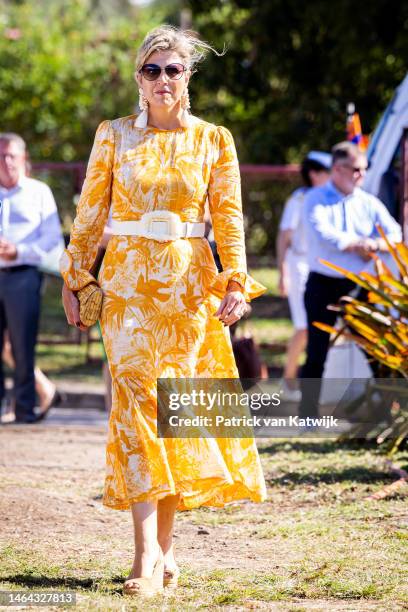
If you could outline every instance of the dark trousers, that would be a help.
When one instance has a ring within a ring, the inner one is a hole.
[[[302,398],[299,408],[299,417],[303,418],[307,416],[318,417],[318,404],[322,382],[321,380],[327,355],[329,349],[330,335],[318,329],[313,325],[313,321],[334,325],[338,314],[326,308],[331,304],[337,304],[340,298],[356,288],[355,284],[347,279],[330,277],[312,271],[307,280],[304,299],[307,314],[308,338],[306,352],[306,360],[300,372],[300,383]]]
[[[0,347],[3,347],[5,330],[8,330],[15,365],[14,378],[14,386],[16,419],[23,419],[33,417],[36,400],[34,372],[35,348],[38,330],[40,307],[40,294],[42,275],[34,266],[17,266],[16,268],[0,269]],[[2,360],[0,358],[0,402],[3,398],[5,392],[4,385],[4,377]]]

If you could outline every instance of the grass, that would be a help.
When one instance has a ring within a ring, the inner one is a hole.
[[[161,596],[148,603],[148,610],[240,609],[309,610],[320,601],[324,610],[403,610],[407,603],[406,576],[405,572],[408,517],[405,492],[382,501],[368,501],[366,496],[391,481],[377,449],[368,447],[338,446],[334,441],[278,440],[259,441],[260,455],[268,485],[268,502],[260,504],[237,503],[218,510],[202,508],[178,514],[176,533],[184,543],[181,585],[176,593],[165,597],[165,609]],[[108,534],[111,514],[107,515],[104,536],[97,539],[75,528],[90,511],[69,520],[70,548],[49,538],[31,537],[29,547],[16,533],[2,544],[0,567],[1,588],[5,590],[30,589],[72,589],[78,594],[78,610],[119,610],[133,601],[120,595],[121,584],[129,568],[115,552],[123,547],[123,537]],[[210,534],[188,553],[191,528],[195,525],[205,526]],[[86,504],[90,490],[85,486],[75,491],[78,506]],[[395,459],[403,468],[408,466],[408,452],[399,452]],[[208,549],[208,542],[220,542],[220,538],[227,540],[225,548]],[[207,558],[203,568],[198,567],[195,558]],[[217,563],[218,556],[224,559],[223,566]]]
[[[101,361],[103,357],[103,351],[102,342],[93,342],[90,347],[88,356],[86,344],[86,336],[67,324],[61,300],[62,280],[56,277],[45,275],[42,290],[42,303],[40,325],[40,340],[37,346],[36,357],[36,364],[49,376],[54,380],[65,379],[79,380],[90,383],[101,383]],[[91,338],[99,339],[97,327],[94,327],[91,332]],[[50,344],[40,341],[42,340],[63,342],[60,344]],[[77,343],[79,337],[82,344]]]
[[[281,318],[275,319],[264,319],[252,317],[248,321],[244,321],[241,325],[242,333],[249,332],[258,343],[269,343],[286,344],[293,332],[293,327],[291,321],[288,319]]]
[[[103,353],[102,343],[98,343],[92,344],[90,352],[91,361],[87,362],[86,345],[68,344],[49,345],[39,343],[37,346],[37,356],[36,363],[50,378],[57,381],[61,379],[67,380],[71,379],[89,383],[101,383],[101,372]]]
[[[75,332],[75,330],[70,330],[67,324],[61,298],[62,283],[62,279],[53,276],[45,275],[42,286],[42,302],[40,324],[40,335],[46,335],[59,334],[66,335]]]
[[[259,282],[263,284],[267,288],[267,292],[263,295],[270,296],[279,296],[278,286],[279,274],[277,269],[271,268],[256,268],[249,270],[250,274]]]

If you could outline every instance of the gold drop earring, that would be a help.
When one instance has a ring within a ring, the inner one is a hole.
[[[148,101],[142,89],[140,87],[139,89],[139,100],[138,104],[139,108],[143,111],[147,111],[148,109]]]
[[[183,93],[181,99],[181,107],[183,110],[181,118],[181,122],[184,127],[188,127],[192,124],[191,113],[189,112],[190,106],[190,102],[188,89],[187,86]]]
[[[135,126],[141,128],[146,128],[148,121],[148,109],[149,105],[146,96],[145,96],[141,87],[139,87],[139,98],[138,105],[142,112],[138,116],[135,123]]]

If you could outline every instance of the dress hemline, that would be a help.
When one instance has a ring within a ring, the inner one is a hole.
[[[195,502],[192,500],[188,503],[188,499],[183,495],[183,491],[179,489],[157,492],[156,494],[144,493],[136,497],[132,497],[126,501],[118,501],[110,500],[105,497],[102,501],[103,506],[115,510],[124,511],[129,510],[132,504],[137,503],[157,501],[171,495],[181,494],[180,502],[175,511],[186,511],[202,507],[222,508],[233,502],[248,501],[255,503],[261,503],[267,500],[267,493],[260,493],[250,490],[241,482],[235,482],[233,483],[226,483],[224,487],[220,487],[219,491],[215,490],[211,491],[212,495],[210,499]],[[213,498],[218,492],[222,494],[223,488],[230,487],[235,485],[240,489],[246,490],[246,496],[243,490],[243,495],[235,498],[233,495],[229,498],[225,500],[213,501]]]

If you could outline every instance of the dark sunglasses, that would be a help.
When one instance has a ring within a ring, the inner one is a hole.
[[[185,66],[181,64],[177,63],[173,63],[164,67],[163,70],[159,65],[153,64],[145,64],[141,67],[139,71],[146,80],[153,81],[157,80],[161,74],[162,69],[170,79],[180,79],[183,74],[186,70]]]
[[[347,164],[343,164],[343,167],[345,167],[352,171],[354,175],[358,173],[359,175],[367,173],[368,167],[355,167],[351,165]]]

